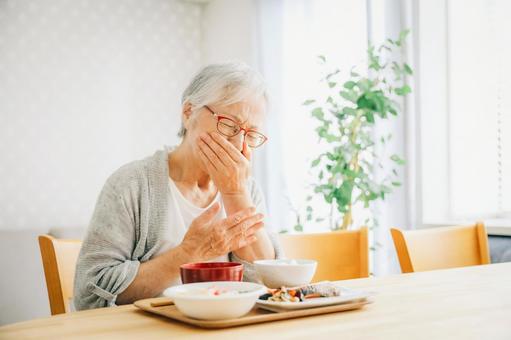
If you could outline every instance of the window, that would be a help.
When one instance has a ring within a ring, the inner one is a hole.
[[[477,219],[506,219],[511,217],[511,62],[511,46],[509,38],[511,23],[506,16],[511,10],[511,2],[503,0],[460,0],[420,2],[420,53],[421,93],[420,97],[421,117],[421,135],[422,223],[467,221]]]

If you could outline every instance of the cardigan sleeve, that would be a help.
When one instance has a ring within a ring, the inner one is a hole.
[[[243,280],[251,282],[261,282],[261,281],[256,271],[253,263],[243,260],[231,252],[229,255],[230,260],[234,262],[238,262],[244,264],[244,271]],[[249,184],[251,193],[251,197],[257,212],[262,213],[266,215],[266,206],[265,202],[264,197],[261,190],[255,181],[252,178]],[[278,238],[278,234],[274,232],[271,228],[265,224],[265,230],[268,235],[271,242],[274,248],[275,254],[275,258],[278,259],[284,258],[284,254]]]
[[[112,177],[106,183],[100,194],[77,261],[74,285],[74,307],[79,310],[111,306],[115,305],[117,296],[129,286],[136,276],[140,263],[137,259],[131,259],[136,240],[136,226],[133,214],[129,212],[122,195],[117,192],[115,185],[111,183]]]

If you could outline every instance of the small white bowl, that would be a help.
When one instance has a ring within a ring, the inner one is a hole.
[[[236,318],[240,317],[248,313],[253,307],[259,296],[267,292],[267,288],[259,284],[248,282],[226,281],[216,281],[214,282],[203,282],[186,284],[172,287],[164,291],[163,295],[170,297],[173,301],[179,311],[188,316],[193,318],[205,320],[222,320]],[[215,296],[211,296],[204,294],[204,290],[213,287],[223,289],[239,291],[239,294],[228,294]]]
[[[310,283],[316,271],[317,263],[315,260],[298,259],[280,259],[276,260],[262,260],[254,261],[255,267],[261,279],[266,286],[270,288],[292,287],[305,285]]]

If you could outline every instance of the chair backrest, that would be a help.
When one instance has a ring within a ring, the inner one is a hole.
[[[329,281],[369,277],[368,266],[368,232],[366,227],[357,230],[328,232],[327,233],[280,235],[280,240],[284,250],[286,257],[298,259],[313,259],[318,262],[317,269],[312,282],[327,280]]]
[[[404,231],[396,228],[391,228],[391,233],[398,256],[402,272],[406,273],[439,269],[486,264],[490,263],[487,234],[483,223],[476,223],[475,225],[467,226],[462,226],[440,227],[417,230]]]
[[[51,312],[52,315],[65,313],[69,311],[69,302],[73,295],[73,288],[75,269],[76,264],[81,245],[81,241],[75,240],[69,240],[57,239],[48,235],[42,235],[38,238],[44,270]]]

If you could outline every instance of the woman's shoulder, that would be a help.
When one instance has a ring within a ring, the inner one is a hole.
[[[107,179],[106,184],[114,189],[123,189],[129,187],[138,187],[143,184],[148,184],[155,181],[156,178],[160,177],[167,176],[168,172],[167,157],[167,153],[165,149],[157,151],[152,155],[142,159],[132,161],[123,165],[113,172]]]

